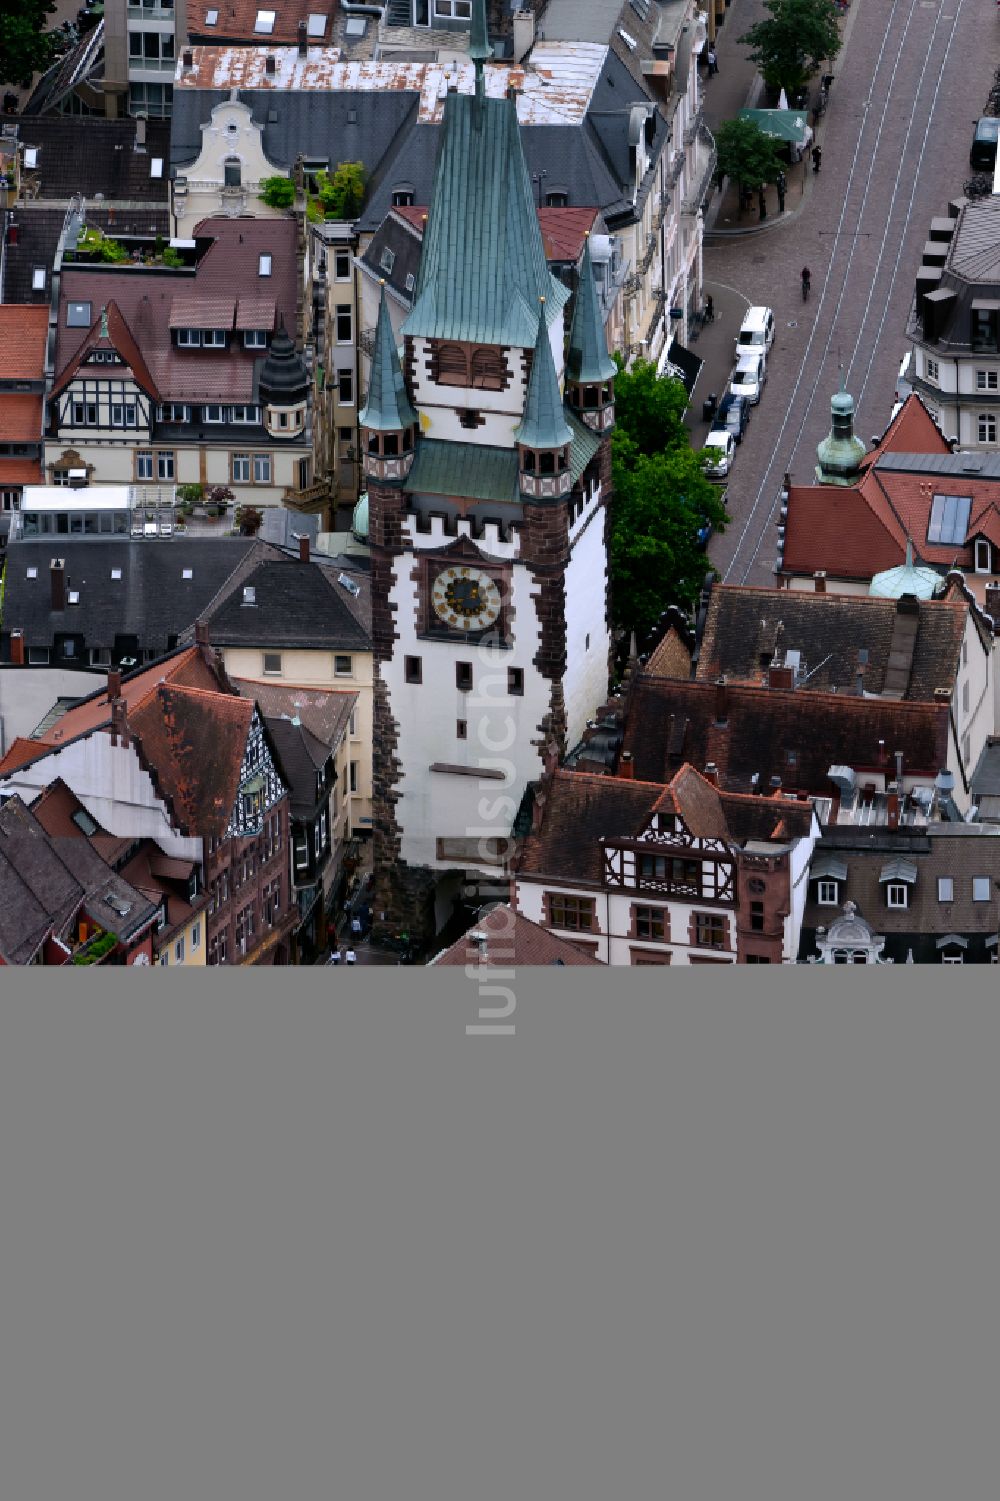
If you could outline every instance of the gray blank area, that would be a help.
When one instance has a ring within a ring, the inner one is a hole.
[[[464,976],[412,971],[309,977],[217,973],[186,992],[162,977],[46,976],[0,978],[0,1474],[10,1501],[411,1501],[865,1501],[993,1498],[1000,1470],[998,1406],[998,1009],[993,986],[949,975],[947,996],[911,968],[877,977],[803,974],[655,979],[535,972],[517,978],[514,1038],[467,1037],[480,1001]]]

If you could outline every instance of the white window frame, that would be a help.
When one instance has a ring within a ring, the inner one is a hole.
[[[252,457],[253,484],[258,485],[273,485],[273,465],[271,455],[266,453],[254,453]]]
[[[1000,387],[1000,371],[993,369],[976,369],[976,391],[997,391]]]
[[[218,425],[223,424],[226,420],[226,415],[227,411],[226,407],[220,404],[211,404],[203,407],[203,420],[206,425]]]
[[[202,330],[202,346],[206,348],[222,348],[226,347],[227,339],[227,330],[214,328]]]
[[[928,357],[925,361],[925,372],[927,381],[934,384],[939,384],[939,361]]]
[[[339,406],[355,406],[355,395],[354,372],[350,370],[340,370],[336,371],[337,401]]]
[[[350,250],[336,249],[334,253],[334,280],[340,282],[349,282],[352,278],[352,260]],[[342,265],[347,269],[341,270]]]
[[[339,346],[352,345],[354,341],[354,312],[352,304],[336,304],[334,310],[334,323],[335,341]],[[347,335],[341,333],[341,320],[346,320],[348,327]]]
[[[265,330],[244,330],[244,347],[248,349],[261,349],[267,347],[267,334]]]
[[[954,901],[954,881],[952,877],[939,877],[937,883],[938,903],[944,903]]]
[[[992,550],[989,541],[979,537],[975,542],[975,573],[984,574],[991,572],[991,558]],[[981,561],[984,557],[986,561]]]
[[[350,677],[353,676],[353,660],[351,656],[347,654],[334,654],[334,676]],[[338,664],[342,663],[347,663],[346,668]]]
[[[273,676],[280,677],[283,673],[281,652],[270,652],[264,651],[262,655],[262,675],[267,676]]]
[[[188,328],[179,328],[177,331],[177,341],[178,347],[200,347],[202,342],[200,329]]]
[[[886,898],[888,907],[895,910],[903,910],[908,908],[909,889],[906,883],[896,882],[889,882],[886,888]]]
[[[972,878],[972,899],[974,903],[988,903],[991,899],[991,882],[989,876],[976,876]],[[977,888],[981,891],[985,884],[985,895],[977,895]]]
[[[252,458],[250,453],[231,453],[231,469],[233,483],[250,484],[252,472]]]
[[[989,412],[977,414],[977,441],[981,444],[988,445],[997,444],[997,418],[995,413]]]
[[[960,951],[956,954],[947,954],[942,952],[941,959],[942,964],[964,964],[964,954]]]
[[[818,905],[831,906],[838,906],[838,882],[828,879],[820,879],[818,883],[817,900]]]
[[[174,480],[176,471],[176,460],[174,450],[157,450],[156,455],[157,478],[161,481],[165,482]]]
[[[259,277],[270,277],[272,274],[273,256],[269,253],[260,253],[258,260],[258,273]]]

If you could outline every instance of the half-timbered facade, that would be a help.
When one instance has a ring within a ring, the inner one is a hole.
[[[636,781],[630,776],[610,778],[557,770],[544,778],[532,797],[531,824],[514,858],[513,897],[517,911],[604,962],[616,965],[793,962],[797,954],[809,858],[820,829],[811,804],[791,800],[725,794],[690,766],[683,766],[668,786]]]

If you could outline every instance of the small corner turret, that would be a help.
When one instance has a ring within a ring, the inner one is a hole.
[[[536,500],[568,496],[572,487],[570,450],[573,434],[565,415],[553,358],[545,312],[545,298],[540,298],[539,322],[522,420],[516,429],[520,489],[523,496]]]
[[[614,426],[614,378],[618,369],[609,355],[596,290],[588,235],[585,245],[566,359],[566,399],[581,421],[596,432],[602,433]]]
[[[402,483],[412,466],[418,419],[406,389],[390,318],[383,281],[381,287],[379,314],[366,404],[359,417],[362,439],[364,472],[367,477],[385,483]]]

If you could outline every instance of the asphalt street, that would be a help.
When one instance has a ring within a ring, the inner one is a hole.
[[[709,556],[727,582],[773,585],[778,497],[785,470],[803,484],[813,479],[816,445],[829,431],[831,398],[842,376],[857,406],[856,432],[867,442],[888,425],[900,362],[907,350],[906,323],[930,218],[947,213],[947,202],[962,193],[974,120],[984,109],[995,69],[1000,63],[1000,13],[984,0],[855,0],[826,113],[818,124],[823,166],[798,202],[789,193],[790,214],[743,235],[707,236],[704,252],[706,290],[721,289],[734,318],[745,301],[773,307],[777,328],[764,393],[750,423],[728,483],[729,529],[710,543]],[[736,39],[757,17],[758,5],[735,0],[720,40],[720,61],[743,51]],[[799,279],[803,264],[812,272],[812,295],[804,304]],[[702,335],[729,339],[736,331],[725,328]]]

